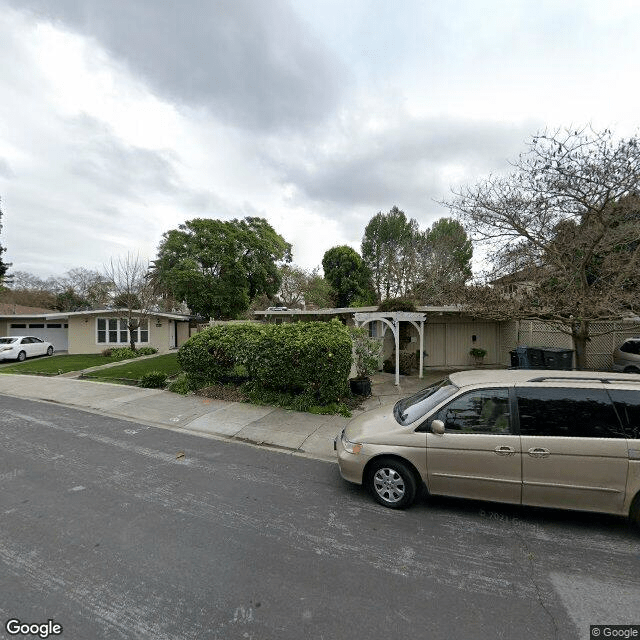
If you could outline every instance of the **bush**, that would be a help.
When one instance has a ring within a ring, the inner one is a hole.
[[[110,353],[111,357],[120,360],[129,359],[137,357],[137,353],[129,347],[119,347],[117,348],[111,348]]]
[[[378,360],[382,347],[382,343],[369,337],[367,329],[363,327],[361,328],[351,327],[349,331],[352,339],[356,371],[357,377],[361,379],[368,378],[378,370]]]
[[[416,311],[416,304],[413,300],[402,298],[390,298],[385,300],[378,305],[378,311],[387,312],[397,311],[414,312]]]
[[[139,387],[148,388],[163,388],[166,384],[167,378],[167,374],[163,372],[157,371],[152,371],[145,374],[139,379],[138,384]]]
[[[158,351],[158,349],[151,347],[141,347],[136,349],[136,352],[135,352],[137,356],[143,356],[156,354]]]
[[[347,381],[352,359],[351,339],[347,330],[338,320],[328,322],[301,322],[292,324],[272,325],[241,324],[216,326],[201,332],[188,340],[178,352],[178,363],[187,374],[191,388],[209,383],[219,383],[242,378],[250,380],[248,387],[259,397],[266,389],[301,396],[298,401],[309,406],[334,402],[347,393]]]
[[[183,395],[187,395],[191,391],[192,391],[188,377],[186,373],[182,372],[173,380],[168,384],[167,389],[169,391]]]
[[[309,400],[314,399],[314,404],[329,404],[348,394],[348,378],[352,361],[352,345],[349,332],[339,320],[329,322],[302,322],[287,324],[265,326],[263,335],[254,345],[254,362],[249,375],[257,384],[277,390],[287,391],[303,395]]]
[[[112,356],[112,353],[113,349],[109,347],[106,347],[101,353],[102,356],[108,358]]]
[[[263,326],[247,323],[241,324],[221,325],[206,329],[191,337],[180,349],[178,353],[178,364],[188,375],[192,385],[201,386],[207,382],[219,383],[238,376],[237,365],[244,365],[249,376],[254,355],[254,345],[264,330]]]

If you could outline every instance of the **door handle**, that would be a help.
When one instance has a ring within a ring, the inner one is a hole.
[[[496,454],[504,456],[508,456],[513,455],[515,454],[515,450],[513,447],[507,446],[497,446],[494,450]]]
[[[549,457],[550,453],[549,449],[537,447],[528,449],[529,456],[536,458],[544,458]]]

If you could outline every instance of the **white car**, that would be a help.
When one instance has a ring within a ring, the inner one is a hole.
[[[36,337],[30,336],[11,336],[7,337],[0,337],[0,361],[13,359],[21,362],[30,357],[46,355],[51,356],[54,351],[53,345]]]

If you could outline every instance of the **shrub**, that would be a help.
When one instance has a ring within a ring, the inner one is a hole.
[[[330,322],[302,322],[287,324],[265,326],[263,335],[255,344],[254,364],[250,371],[250,377],[257,383],[269,388],[288,391],[304,395],[310,400],[315,398],[315,404],[326,404],[334,401],[348,393],[348,377],[352,360],[352,345],[348,330],[337,319]]]
[[[113,349],[109,347],[106,347],[101,353],[102,356],[105,357],[111,357]]]
[[[244,365],[249,376],[254,355],[254,344],[264,330],[262,326],[248,323],[229,325],[221,325],[206,329],[191,337],[180,349],[178,353],[178,364],[188,375],[193,385],[201,386],[206,382],[221,382],[234,377],[234,372],[238,372],[237,365]]]
[[[369,337],[367,329],[352,327],[349,331],[352,341],[355,360],[355,365],[358,378],[363,379],[369,377],[378,370],[378,358],[382,347],[382,343]]]
[[[143,356],[156,354],[158,351],[158,349],[151,347],[141,347],[136,349],[136,352],[135,352],[137,356]]]
[[[383,363],[383,371],[387,373],[394,373],[395,371],[395,362],[390,359],[386,359]]]
[[[168,384],[167,389],[169,391],[183,395],[187,395],[191,391],[192,391],[188,377],[186,373],[182,372],[173,380]]]
[[[137,357],[137,353],[129,347],[120,347],[116,348],[110,348],[111,357],[118,359],[116,360],[121,360],[133,358]]]
[[[416,304],[413,300],[402,298],[390,298],[385,300],[378,305],[378,311],[387,312],[397,311],[416,312]]]
[[[400,352],[399,363],[399,370],[400,374],[405,375],[410,375],[412,371],[416,366],[416,352],[407,353],[409,352]]]
[[[151,371],[141,376],[138,382],[138,387],[151,388],[163,388],[166,384],[167,378],[167,374],[163,372],[157,371]]]

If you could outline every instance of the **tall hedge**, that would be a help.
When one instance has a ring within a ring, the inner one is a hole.
[[[207,329],[191,337],[179,350],[178,361],[183,370],[195,381],[221,381],[232,373],[236,365],[243,365],[250,380],[255,384],[265,388],[303,394],[321,404],[335,402],[348,391],[348,377],[352,360],[352,342],[347,330],[337,319],[330,322],[304,322],[276,325],[259,325],[253,324],[221,325]]]
[[[278,390],[298,392],[312,397],[321,403],[334,402],[347,393],[348,379],[352,361],[352,342],[347,330],[337,319],[330,322],[301,322],[277,325],[266,325],[264,333],[257,346],[259,350],[251,376],[258,384]]]
[[[204,330],[189,338],[179,350],[177,359],[180,366],[195,383],[212,382],[219,382],[230,376],[237,365],[245,365],[249,374],[255,349],[254,344],[260,337],[263,331],[262,326],[248,323],[241,324],[219,325]]]

